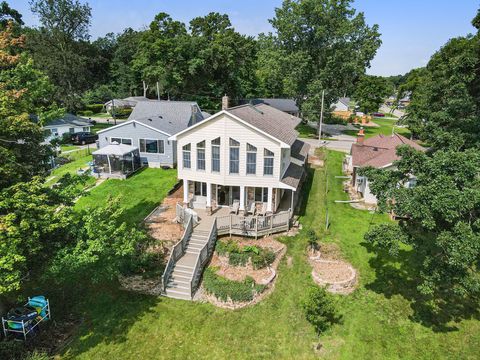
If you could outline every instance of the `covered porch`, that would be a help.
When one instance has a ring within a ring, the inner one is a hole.
[[[184,180],[183,192],[183,202],[188,207],[197,210],[204,210],[207,214],[211,214],[221,212],[230,212],[236,215],[263,215],[272,214],[281,211],[286,211],[294,208],[295,190],[281,188],[271,187],[233,186],[228,186],[196,181]]]

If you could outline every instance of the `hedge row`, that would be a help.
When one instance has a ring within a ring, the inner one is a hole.
[[[230,299],[235,302],[244,302],[251,301],[255,294],[264,292],[266,286],[264,285],[256,284],[252,277],[248,277],[242,282],[237,282],[218,276],[215,272],[215,268],[207,268],[204,273],[203,280],[203,286],[207,293],[215,295],[219,299],[223,301]]]

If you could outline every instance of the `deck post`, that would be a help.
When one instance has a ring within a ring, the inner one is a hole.
[[[189,185],[189,181],[187,179],[183,179],[183,201],[184,205],[187,205],[188,203],[188,199]]]
[[[256,216],[255,219],[255,238],[257,241],[258,237],[258,216]]]
[[[232,236],[232,216],[230,213],[229,218],[229,235],[231,239]]]

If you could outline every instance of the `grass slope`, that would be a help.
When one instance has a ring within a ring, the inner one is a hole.
[[[165,298],[159,298],[117,291],[99,291],[83,306],[85,321],[76,338],[65,351],[62,357],[84,359],[156,359],[160,358],[187,359],[318,359],[312,348],[318,340],[300,308],[300,302],[307,287],[312,284],[309,266],[306,261],[306,238],[303,233],[295,237],[282,239],[288,246],[287,257],[292,257],[292,267],[287,266],[286,258],[280,263],[275,291],[265,300],[255,306],[236,311],[221,310],[210,305]],[[479,321],[469,320],[457,324],[458,330],[438,333],[411,319],[413,302],[408,297],[409,285],[387,270],[401,265],[387,258],[377,259],[363,242],[363,234],[371,224],[390,220],[383,216],[353,209],[347,204],[335,204],[334,200],[347,198],[342,190],[341,179],[334,178],[341,173],[342,154],[330,152],[327,159],[329,192],[325,200],[325,170],[316,170],[312,179],[306,183],[303,189],[309,202],[302,211],[301,220],[305,228],[315,228],[323,240],[338,244],[344,255],[360,272],[360,288],[352,295],[338,298],[340,308],[344,316],[343,324],[336,325],[321,337],[323,359],[396,359],[477,358],[479,345],[480,329]],[[152,191],[143,185],[138,190],[125,182],[125,187],[114,192],[126,194],[132,200],[135,194]],[[330,224],[328,232],[324,233],[325,203],[328,207]],[[103,196],[95,195],[87,201],[93,204],[105,199],[105,190]]]
[[[119,206],[125,208],[124,220],[134,223],[138,223],[150,213],[163,199],[176,182],[176,170],[172,169],[167,170],[161,169],[147,168],[124,180],[109,179],[93,189],[79,200],[76,205],[76,210],[82,210],[91,207],[104,206],[110,198],[119,198]]]

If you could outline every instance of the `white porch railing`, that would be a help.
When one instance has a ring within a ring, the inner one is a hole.
[[[162,277],[163,281],[163,291],[165,291],[167,284],[176,262],[184,255],[186,247],[187,247],[187,243],[193,231],[193,216],[186,216],[187,220],[184,232],[180,241],[176,243],[172,249],[169,259],[166,266]]]
[[[197,259],[191,279],[190,284],[191,296],[193,296],[197,288],[200,281],[201,275],[205,265],[208,261],[212,255],[217,237],[217,220],[215,219],[210,230],[208,241],[201,250]]]
[[[232,214],[218,217],[216,219],[218,235],[230,234],[234,234],[246,236],[254,236],[256,237],[289,230],[291,214],[291,210],[284,211],[274,214],[262,216],[242,216]]]

